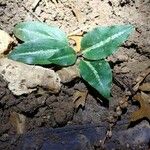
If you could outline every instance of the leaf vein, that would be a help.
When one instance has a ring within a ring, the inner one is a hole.
[[[14,54],[14,56],[17,55],[18,56],[31,55],[41,55],[39,54],[49,55],[51,58],[57,51],[58,53],[59,49],[48,49],[45,51],[46,50],[41,50],[30,52],[32,51],[28,52],[21,53],[17,54],[19,53]]]
[[[126,29],[126,30],[120,32],[113,35],[109,37],[103,41],[98,42],[100,43],[96,43],[96,44],[91,46],[83,51],[83,53],[89,52],[90,51],[94,49],[96,49],[103,46],[112,40],[113,40],[118,37],[120,36],[126,32],[128,32],[126,31],[130,29]]]
[[[98,81],[98,85],[99,84],[101,88],[104,88],[100,78],[99,75],[98,75],[96,70],[95,69],[89,62],[85,61],[84,61],[90,69],[91,69],[95,76]]]

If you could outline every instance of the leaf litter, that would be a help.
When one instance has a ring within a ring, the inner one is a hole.
[[[145,119],[145,118],[149,120],[150,122],[150,97],[148,93],[144,93],[150,91],[150,84],[149,82],[143,83],[142,83],[145,79],[150,73],[150,68],[149,68],[147,69],[141,73],[140,74],[137,78],[136,81],[137,82],[135,86],[134,85],[133,89],[136,93],[139,89],[140,91],[140,93],[137,93],[133,98],[133,100],[135,100],[139,102],[140,103],[140,107],[139,110],[136,111],[131,114],[130,121],[132,122],[137,121],[141,119]]]
[[[146,82],[148,83],[143,83],[143,84],[139,86],[139,88],[141,91],[150,92],[150,83]]]
[[[89,91],[77,91],[79,90],[75,91],[75,93],[73,95],[73,101],[75,105],[75,108],[78,108],[79,106],[84,107],[85,105],[86,100],[88,92]]]
[[[141,93],[134,96],[133,99],[137,100],[140,104],[140,109],[132,113],[130,121],[132,122],[145,118],[149,119],[150,122],[150,96],[146,94],[143,92],[141,92]]]
[[[69,39],[74,41],[75,42],[75,46],[73,46],[73,47],[77,53],[80,52],[81,48],[81,40],[83,36],[81,35],[73,35],[69,36]]]
[[[25,132],[25,128],[26,124],[25,126],[26,121],[26,117],[22,114],[21,114],[14,112],[10,112],[10,118],[9,119],[11,124],[16,130],[17,134],[22,134]]]

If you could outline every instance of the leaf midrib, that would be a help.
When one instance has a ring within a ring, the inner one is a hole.
[[[13,54],[14,56],[17,55],[22,56],[26,55],[30,55],[43,54],[45,53],[46,56],[47,52],[49,55],[51,52],[51,56],[49,57],[51,57],[57,52],[61,49],[58,48],[56,49],[50,49],[42,50],[34,51],[30,52],[32,51],[28,52],[20,53]]]
[[[126,31],[130,29],[131,28],[129,28],[125,30],[111,36],[107,38],[103,41],[99,41],[101,42],[94,44],[96,45],[93,45],[88,48],[84,50],[83,51],[82,53],[84,54],[94,49],[95,49],[99,48],[103,46],[107,43],[108,43],[112,40],[113,40],[118,37],[125,33]]]
[[[103,90],[104,88],[104,87],[98,74],[94,67],[88,62],[86,61],[84,61],[87,65],[92,71],[98,81],[98,83]]]

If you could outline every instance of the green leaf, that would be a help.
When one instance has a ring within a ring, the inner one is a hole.
[[[126,40],[127,40],[128,36],[130,35],[134,28],[130,25],[114,25],[116,26],[98,27],[94,29],[90,32],[87,33],[83,38],[81,42],[81,46],[83,57],[84,57],[91,60],[98,60],[103,59],[117,51],[118,47]]]
[[[55,40],[43,39],[38,39],[40,40],[26,42],[16,47],[8,56],[8,58],[25,63],[30,64],[55,64],[63,66],[70,65],[74,64],[76,60],[76,55],[74,50],[68,46],[64,46],[64,44],[59,42]]]
[[[60,41],[61,42],[68,45],[67,37],[66,34],[57,27],[52,26],[48,26],[47,24],[36,21],[28,21],[26,22],[22,22],[16,25],[13,31],[13,32],[17,38],[18,38],[23,41],[28,41],[40,39],[47,38]]]
[[[61,52],[59,51],[57,52],[48,59],[51,63],[56,64],[63,66],[66,66],[74,64],[77,58],[76,54],[73,48],[72,48],[68,46],[66,46]]]
[[[112,74],[111,69],[108,63],[109,62],[107,62],[103,60],[93,61],[89,61],[81,60],[79,65],[80,73],[83,79],[86,81],[100,93],[103,97],[108,98],[110,97],[110,93],[112,80]]]

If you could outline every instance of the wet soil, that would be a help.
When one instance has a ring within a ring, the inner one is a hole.
[[[30,20],[39,20],[48,24],[57,25],[67,33],[70,33],[79,29],[86,31],[98,25],[125,24],[129,23],[135,25],[135,32],[129,39],[129,40],[122,45],[117,53],[109,58],[114,74],[115,79],[121,83],[121,86],[114,81],[112,88],[112,97],[110,103],[104,100],[90,87],[86,83],[80,79],[76,79],[67,84],[63,85],[59,94],[52,94],[40,88],[31,94],[19,96],[14,96],[9,90],[6,83],[0,75],[0,149],[17,149],[17,146],[21,140],[16,136],[12,142],[11,135],[17,135],[18,130],[16,127],[16,117],[23,117],[25,124],[21,124],[24,128],[20,131],[24,134],[31,131],[39,131],[44,128],[59,128],[63,130],[65,126],[92,125],[105,123],[107,127],[105,133],[109,128],[110,122],[107,120],[114,111],[121,100],[126,97],[130,89],[132,88],[139,73],[150,67],[150,62],[149,58],[150,54],[149,32],[150,28],[149,25],[150,21],[149,17],[150,11],[150,2],[146,0],[140,0],[136,1],[132,0],[80,0],[71,1],[63,0],[54,1],[46,0],[48,1],[41,0],[34,6],[34,0],[24,1],[26,0],[8,0],[6,1],[0,0],[0,28],[12,35],[12,31],[15,24],[21,21]],[[138,105],[132,103],[130,100],[129,104],[117,121],[112,130],[112,138],[106,140],[106,147],[96,146],[92,149],[103,149],[101,148],[111,149],[112,145],[114,149],[118,148],[119,149],[146,149],[150,148],[150,138],[148,134],[150,129],[148,120],[143,120],[130,127],[129,117],[134,110],[138,109]],[[73,95],[76,90],[88,90],[89,92],[87,98],[86,103],[84,108],[75,109],[73,101]],[[133,139],[136,139],[136,142],[132,143]],[[145,79],[149,81],[149,76]],[[126,145],[122,144],[124,140]],[[133,134],[134,129],[137,131]],[[146,126],[147,130],[143,130]],[[75,7],[71,7],[72,4]],[[103,139],[106,137],[100,137]],[[120,138],[116,140],[119,136]]]

